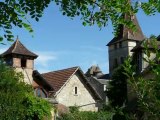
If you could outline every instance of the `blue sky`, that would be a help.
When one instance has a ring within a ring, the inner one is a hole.
[[[38,23],[32,20],[31,19],[31,23],[34,30],[33,36],[29,33],[23,29],[15,28],[13,30],[15,37],[18,35],[21,42],[30,50],[39,55],[39,56],[35,62],[35,69],[39,70],[41,73],[76,66],[80,66],[85,73],[91,65],[96,65],[98,64],[104,73],[108,73],[108,49],[106,45],[113,37],[112,31],[113,33],[112,27],[110,24],[106,27],[101,30],[96,26],[88,27],[84,27],[81,20],[77,17],[72,20],[70,18],[63,16],[58,7],[52,4],[44,11],[44,14]],[[143,14],[141,11],[137,16],[140,25],[145,36],[148,37],[152,34],[156,35],[160,35],[160,14],[150,17]],[[0,53],[7,49],[12,43],[7,42],[7,45],[0,45]]]

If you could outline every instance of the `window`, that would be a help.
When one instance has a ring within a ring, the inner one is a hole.
[[[117,44],[114,44],[114,49],[117,49]]]
[[[122,42],[119,42],[119,48],[122,48]]]
[[[7,59],[6,62],[7,65],[12,65],[13,63],[12,59]]]
[[[75,89],[74,94],[77,95],[77,87],[75,87]]]
[[[25,59],[21,59],[21,67],[26,67],[27,60]]]
[[[121,57],[120,60],[121,60],[121,64],[123,64],[124,60],[124,57]]]
[[[36,88],[34,91],[35,95],[38,97],[46,98],[47,96],[44,91],[40,88]]]
[[[116,57],[114,60],[114,67],[115,69],[118,65],[118,61]]]

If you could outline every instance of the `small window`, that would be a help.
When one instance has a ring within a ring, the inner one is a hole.
[[[121,57],[120,60],[121,60],[121,64],[125,63],[124,62],[124,57]]]
[[[122,42],[119,42],[119,48],[122,48]]]
[[[114,49],[117,49],[117,44],[114,44]]]
[[[114,60],[114,67],[115,69],[118,65],[118,61],[116,57]]]
[[[6,62],[7,65],[12,65],[13,63],[12,59],[7,59]]]
[[[75,95],[77,95],[77,87],[75,87]]]
[[[21,67],[26,67],[27,60],[25,59],[21,59]]]
[[[40,88],[36,88],[34,91],[35,95],[38,97],[47,98],[47,96],[44,91]]]

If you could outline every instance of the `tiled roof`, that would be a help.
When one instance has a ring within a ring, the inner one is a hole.
[[[107,45],[108,46],[115,43],[119,41],[127,40],[130,39],[128,40],[142,41],[144,38],[145,40],[145,38],[142,31],[140,26],[139,25],[138,21],[136,17],[136,15],[134,15],[131,17],[129,17],[129,16],[125,14],[124,17],[124,19],[129,20],[131,19],[133,23],[136,27],[136,31],[134,32],[132,32],[134,31],[128,28],[124,25],[119,25],[119,31],[118,35],[111,40]]]
[[[36,58],[39,56],[30,51],[17,39],[11,46],[8,50],[1,54],[3,56],[10,55],[11,54],[15,54],[28,56]]]
[[[37,87],[36,86],[37,83],[37,85],[43,87],[46,91],[53,92],[54,91],[52,87],[41,75],[37,70],[34,70],[32,75],[33,77],[33,81],[34,81],[32,85],[33,87]],[[35,84],[35,83],[36,83],[36,84]]]
[[[72,67],[74,68],[70,68],[56,71],[46,73],[42,74],[41,74],[44,79],[53,87],[55,93],[56,92],[66,83],[66,82],[71,76],[78,68],[79,67]]]
[[[42,77],[51,85],[54,90],[54,93],[58,92],[69,79],[73,74],[77,72],[81,74],[80,75],[83,77],[84,83],[87,87],[88,85],[88,87],[91,92],[91,93],[96,100],[100,100],[102,99],[97,92],[91,85],[88,81],[87,79],[80,68],[78,67],[71,67],[73,68],[69,68],[61,70],[50,72],[41,74]]]

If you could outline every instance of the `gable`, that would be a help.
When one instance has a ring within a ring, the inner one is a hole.
[[[76,71],[70,78],[61,88],[55,95],[56,96],[64,90],[62,89],[66,89],[65,87],[69,85],[70,87],[70,88],[67,89],[73,88],[72,89],[72,93],[70,94],[74,95],[72,94],[76,95],[75,93],[77,90],[77,96],[79,92],[80,93],[81,93],[80,91],[85,91],[85,90],[88,92],[86,93],[91,95],[93,99],[98,100],[102,100],[102,99],[101,97],[91,84],[90,84],[85,76],[80,69]],[[80,84],[80,88],[84,90],[80,90],[79,88],[79,86]],[[70,86],[71,85],[72,83],[72,86]],[[76,91],[74,90],[77,89]]]
[[[81,69],[78,67],[71,67],[73,68],[69,68],[61,70],[50,72],[42,74],[41,75],[45,81],[47,81],[48,84],[49,82],[50,87],[51,85],[54,91],[54,95],[56,96],[63,88],[64,87],[65,87],[68,82],[75,74],[81,77],[83,82],[87,87],[91,94],[94,98],[96,100],[102,100],[102,99],[98,93],[91,85],[88,81]]]
[[[89,106],[87,105],[92,106],[94,105],[95,107],[96,103],[96,99],[97,100],[93,94],[93,92],[92,92],[90,87],[86,84],[88,84],[81,75],[78,71],[76,73],[71,76],[71,77],[67,82],[61,89],[60,92],[59,90],[55,96],[55,98],[58,102],[63,104],[67,106],[76,106],[74,105],[84,108],[84,106]]]

